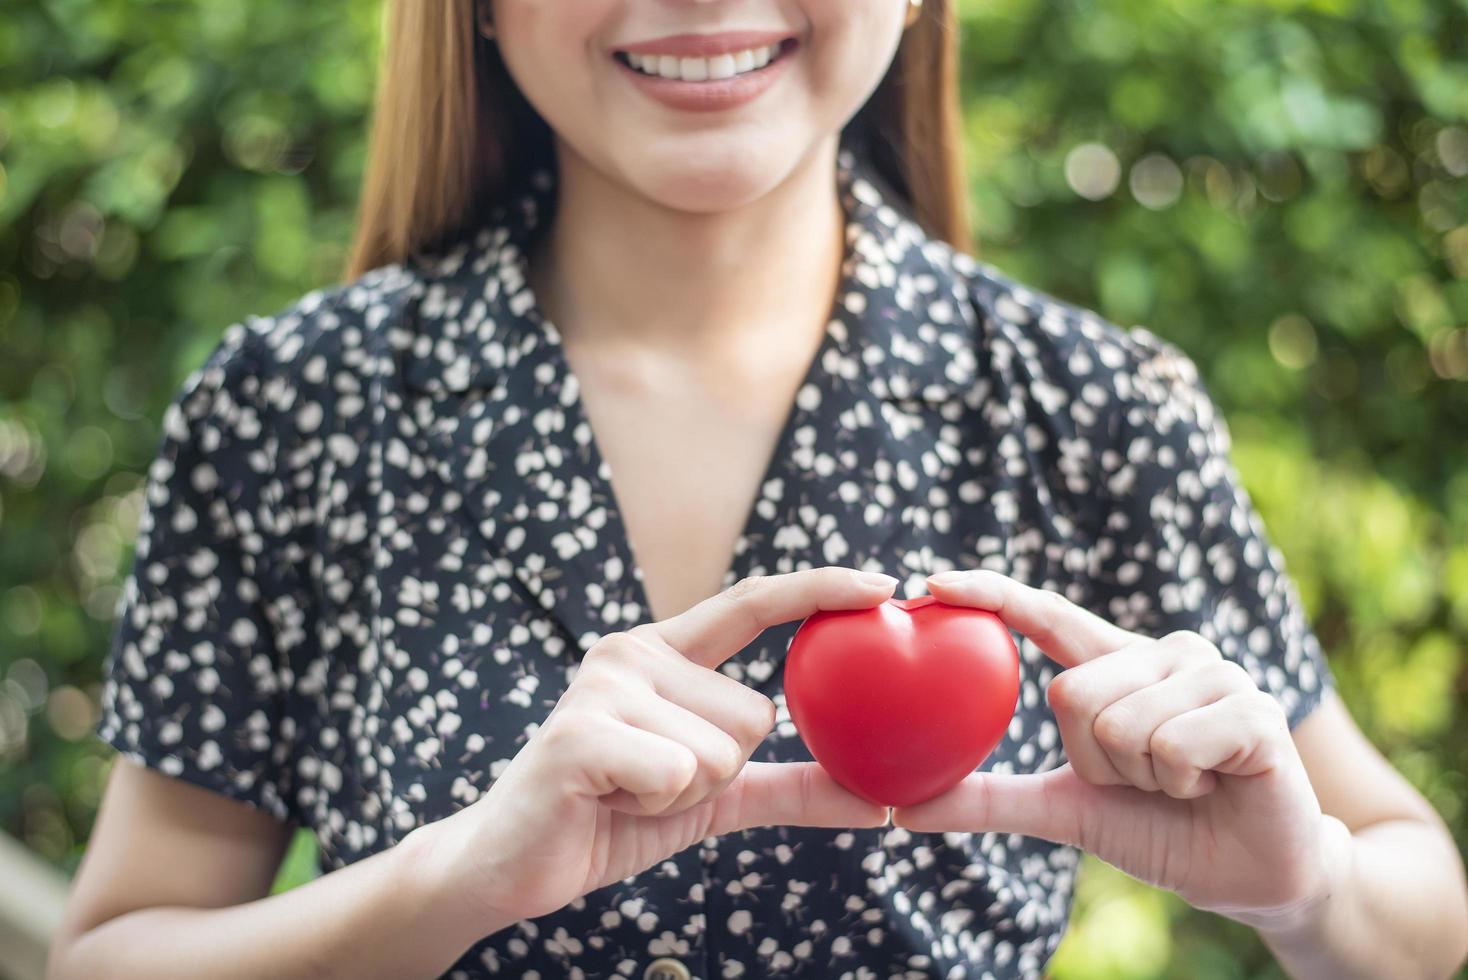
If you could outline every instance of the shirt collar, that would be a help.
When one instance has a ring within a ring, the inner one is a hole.
[[[832,310],[839,347],[865,374],[872,394],[883,400],[941,403],[970,388],[979,369],[975,352],[976,313],[968,283],[975,261],[939,240],[929,238],[871,164],[847,144],[838,151],[836,173],[841,204],[846,221],[845,252]],[[515,362],[515,352],[544,341],[559,342],[553,325],[541,317],[526,276],[528,247],[535,231],[554,213],[555,179],[551,169],[533,170],[475,233],[443,251],[416,255],[407,261],[409,330],[401,368],[407,387],[438,395],[494,386]]]
[[[376,297],[368,318],[383,320],[405,384],[435,400],[434,409],[416,414],[427,459],[465,509],[465,521],[495,554],[494,570],[558,623],[581,653],[608,630],[629,628],[647,617],[647,599],[610,482],[553,325],[541,319],[525,279],[527,242],[554,202],[554,182],[544,172],[536,174],[474,236],[443,253],[388,268],[386,276],[398,289]],[[907,479],[955,466],[923,416],[952,420],[984,398],[976,331],[983,279],[972,259],[925,235],[872,170],[844,147],[836,160],[841,202],[847,221],[841,278],[822,341],[794,402],[725,575],[727,586],[739,577],[839,561],[858,563],[885,552],[896,535],[923,535],[908,507],[893,507],[891,478]],[[773,678],[783,635],[776,631],[724,666],[759,683]],[[852,479],[841,467],[847,453],[884,461],[875,479]],[[866,557],[850,552],[836,528],[861,526]],[[393,489],[404,500],[412,495],[411,483]],[[383,480],[412,479],[390,468]]]

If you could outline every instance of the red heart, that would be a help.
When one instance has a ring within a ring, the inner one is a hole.
[[[819,612],[804,620],[792,639],[786,658],[784,683],[790,716],[813,756],[837,782],[868,801],[887,806],[911,805],[941,794],[977,768],[1003,737],[1016,707],[1020,683],[1019,654],[1007,627],[993,612],[941,603],[931,595],[908,600],[892,599],[869,609]]]

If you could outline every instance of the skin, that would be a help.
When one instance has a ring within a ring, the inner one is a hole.
[[[572,4],[506,0],[493,8],[500,50],[521,88],[558,135],[559,196],[556,221],[530,257],[530,283],[542,311],[558,328],[602,454],[611,468],[620,508],[643,569],[652,616],[669,616],[723,586],[734,546],[790,403],[825,330],[840,267],[843,223],[833,175],[838,132],[878,85],[900,41],[907,4],[896,0],[749,0],[698,5],[600,0]],[[670,109],[631,86],[610,54],[617,46],[685,31],[711,33],[745,29],[790,32],[801,46],[780,83],[755,101],[725,112],[697,113]]]
[[[832,172],[838,131],[880,81],[901,36],[905,4],[894,0],[579,0],[496,0],[494,23],[511,75],[556,132],[562,196],[554,226],[531,259],[531,282],[541,307],[561,331],[643,571],[655,621],[599,642],[536,734],[482,798],[449,818],[417,829],[397,846],[281,895],[266,897],[290,830],[259,810],[122,761],[114,769],[50,964],[50,976],[436,976],[476,940],[663,859],[703,837],[757,825],[880,826],[886,814],[838,788],[815,766],[748,763],[773,718],[768,701],[711,668],[766,626],[825,608],[854,608],[882,602],[893,590],[830,568],[746,581],[715,594],[783,416],[826,323],[840,251],[840,218]],[[1289,734],[1194,639],[1171,638],[1152,649],[1170,664],[1191,663],[1189,684],[1148,678],[1116,630],[1039,593],[1008,591],[1000,613],[1067,665],[1055,707],[1074,764],[1046,777],[976,777],[942,798],[892,815],[914,829],[1012,829],[1080,844],[1138,874],[1257,927],[1297,976],[1443,976],[1463,957],[1468,925],[1461,865],[1432,810],[1373,750],[1334,699]],[[767,96],[739,109],[695,118],[640,97],[609,60],[615,46],[677,32],[784,29],[800,36],[802,58]],[[1089,778],[1145,778],[1133,747],[1145,726],[1182,703],[1194,706],[1169,723],[1180,753],[1151,789]],[[1222,831],[1241,861],[1261,847],[1279,861],[1257,861],[1258,882],[1197,853],[1203,830]],[[1086,739],[1091,709],[1167,683],[1147,712],[1112,712],[1100,756]],[[1237,724],[1260,748],[1191,772],[1201,746]],[[973,582],[936,594],[978,604],[995,602],[997,586]],[[1162,829],[1164,846],[1134,834],[1137,826]],[[1203,709],[1201,699],[1228,684],[1229,693]]]

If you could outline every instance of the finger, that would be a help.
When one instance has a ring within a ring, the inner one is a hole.
[[[1082,846],[1088,808],[1100,810],[1094,805],[1095,793],[1068,765],[1039,774],[1004,774],[985,772],[971,774],[952,789],[931,800],[913,805],[892,808],[893,825],[924,832],[1016,833],[1070,845]]]
[[[627,694],[619,679],[636,676],[646,688],[710,721],[753,751],[775,725],[775,703],[767,696],[725,674],[693,663],[653,633],[633,629],[604,636],[587,653],[579,669],[588,676],[577,680],[583,690],[589,685],[601,688],[603,703],[614,704]],[[591,678],[596,673],[595,686]]]
[[[1257,776],[1276,768],[1284,754],[1294,750],[1283,709],[1271,695],[1257,689],[1246,692],[1235,692],[1205,706],[1170,719],[1153,733],[1150,746],[1163,792],[1181,799],[1193,798],[1211,791],[1216,781],[1215,773],[1239,776]]]
[[[613,709],[623,721],[640,729],[655,733],[680,744],[692,751],[698,761],[697,773],[676,799],[664,808],[666,812],[677,812],[715,794],[733,780],[746,760],[749,751],[733,736],[687,708],[647,691],[641,696],[624,699]],[[604,798],[603,802],[610,806],[622,801]]]
[[[883,826],[887,819],[887,808],[862,799],[840,786],[817,762],[776,763],[748,762],[727,790],[714,801],[715,809],[709,833],[714,836],[759,826],[791,826],[849,828]]]
[[[635,628],[633,632],[650,631],[694,662],[712,669],[728,659],[769,627],[804,618],[818,611],[866,608],[882,603],[894,593],[898,581],[890,576],[834,566],[828,566],[775,575],[749,577],[669,619]]]
[[[1177,665],[1174,652],[1160,647],[1157,641],[1142,640],[1107,656],[1064,670],[1050,682],[1046,691],[1047,700],[1055,716],[1067,758],[1079,776],[1091,785],[1131,785],[1134,780],[1116,766],[1111,755],[1097,739],[1096,720],[1108,706],[1167,677]]]
[[[648,643],[659,648],[661,655],[651,672],[652,685],[659,695],[706,719],[735,738],[744,749],[746,756],[758,746],[774,727],[777,710],[773,700],[761,692],[727,675],[692,662],[676,650],[653,637]]]
[[[687,747],[667,737],[632,726],[606,715],[579,712],[571,717],[563,716],[557,724],[543,729],[548,735],[544,749],[551,756],[563,759],[580,777],[580,786],[587,795],[602,797],[622,791],[616,808],[639,815],[659,814],[683,792],[698,772],[698,758]]]
[[[1106,754],[1114,767],[1136,788],[1152,792],[1165,788],[1157,770],[1159,762],[1151,752],[1152,737],[1159,727],[1173,718],[1212,703],[1242,689],[1254,689],[1242,669],[1224,660],[1205,667],[1182,669],[1110,703],[1097,715],[1092,729],[1096,742]]]
[[[1112,652],[1145,637],[1120,628],[1070,601],[1058,592],[1033,588],[992,570],[946,571],[927,579],[928,588],[940,601],[990,610],[996,613],[1007,625],[1028,637],[1050,658],[1065,667],[1071,667]]]

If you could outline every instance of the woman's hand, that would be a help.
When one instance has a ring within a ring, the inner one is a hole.
[[[605,636],[588,651],[573,680],[546,719],[482,799],[450,817],[414,832],[435,834],[430,853],[471,913],[488,921],[513,921],[549,913],[578,897],[639,872],[707,837],[762,825],[869,827],[884,825],[888,812],[843,790],[814,763],[769,764],[746,761],[774,726],[775,706],[769,698],[714,669],[769,627],[828,609],[865,608],[889,599],[897,580],[834,566],[746,580],[672,618]]]
[[[941,601],[991,610],[1065,668],[1047,689],[1068,760],[1061,768],[1032,776],[976,773],[939,798],[893,810],[893,824],[919,831],[995,831],[1025,834],[1080,847],[1136,877],[1177,893],[1191,904],[1260,928],[1285,926],[1313,913],[1348,867],[1350,832],[1339,820],[1323,814],[1278,702],[1254,684],[1244,669],[1194,632],[1178,632],[1155,640],[1118,628],[1055,593],[1031,588],[994,571],[970,571],[931,577],[928,586]]]

